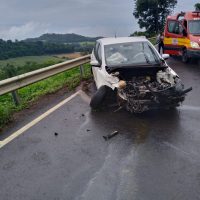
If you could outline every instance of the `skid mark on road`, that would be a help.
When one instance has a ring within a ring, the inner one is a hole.
[[[118,168],[115,168],[116,164],[119,160],[116,158],[115,154],[115,150],[113,146],[111,145],[110,144],[108,151],[108,153],[99,169],[95,172],[93,176],[89,181],[86,186],[83,192],[76,200],[89,200],[94,199],[94,196],[96,196],[96,199],[111,199],[107,197],[110,195],[110,191],[112,191],[114,185],[114,180],[118,179],[117,178],[117,172],[116,172]],[[108,185],[111,187],[104,187],[104,185]],[[112,170],[112,173],[108,173],[107,171],[111,172]],[[110,182],[109,180],[110,183],[107,182],[109,178]]]
[[[84,190],[81,195],[76,198],[76,200],[90,200],[97,199],[95,200],[106,199],[132,199],[137,189],[135,182],[135,170],[134,163],[136,156],[136,148],[132,147],[132,143],[127,143],[126,150],[123,149],[125,148],[119,144],[121,143],[111,143],[108,147],[108,152],[102,164],[99,169],[95,172],[91,178],[85,186]],[[129,191],[129,194],[121,191]],[[125,194],[126,198],[123,198]],[[127,196],[130,197],[131,198],[127,198]]]
[[[194,161],[194,159],[198,161],[199,159],[199,155],[192,152],[187,152],[176,146],[168,142],[163,142],[163,144],[171,148],[175,151],[185,156],[193,159]]]
[[[32,127],[52,113],[70,101],[78,95],[81,95],[79,96],[84,97],[84,100],[88,99],[87,95],[86,94],[85,95],[83,91],[79,90],[79,91],[75,93],[58,104],[41,115],[23,127],[17,131],[12,134],[8,137],[2,141],[0,141],[0,149],[9,143],[16,138],[21,135],[26,131]]]

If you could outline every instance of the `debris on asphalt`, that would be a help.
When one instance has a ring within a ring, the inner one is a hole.
[[[92,131],[89,129],[87,129],[87,132]]]
[[[56,132],[53,134],[56,136],[58,136],[58,133]]]
[[[80,115],[83,117],[86,115],[84,114]]]
[[[104,141],[107,141],[112,138],[119,134],[119,132],[117,131],[115,131],[110,134],[106,136],[104,136],[102,137],[106,140]]]

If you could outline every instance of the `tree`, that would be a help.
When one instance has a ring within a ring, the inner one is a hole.
[[[130,35],[131,37],[136,36],[144,36],[148,38],[155,36],[154,35],[154,34],[146,32],[147,31],[136,31]]]
[[[196,11],[200,11],[200,3],[196,3],[195,6]]]
[[[133,13],[133,14],[138,21],[140,28],[145,28],[148,33],[158,33],[158,31],[162,31],[164,27],[166,20],[167,16],[172,12],[175,7],[177,3],[177,0],[134,0],[135,2],[135,9]]]

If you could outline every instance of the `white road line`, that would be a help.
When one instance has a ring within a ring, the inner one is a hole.
[[[49,115],[59,108],[61,107],[68,102],[78,95],[82,94],[82,91],[79,91],[69,97],[58,104],[41,115],[23,127],[2,141],[0,141],[0,149],[6,145],[19,136],[32,127]]]

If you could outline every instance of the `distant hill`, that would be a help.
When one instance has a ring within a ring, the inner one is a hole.
[[[60,34],[50,33],[46,33],[48,34],[44,34],[39,37],[35,38],[29,38],[23,41],[28,42],[36,42],[40,41],[50,43],[72,43],[89,42],[93,42],[103,37],[86,37],[81,35],[73,34],[75,33],[67,34]]]
[[[87,37],[75,34],[45,34],[37,38],[32,38],[21,41],[13,41],[9,40],[5,41],[1,39],[0,40],[0,60],[19,57],[24,56],[31,56],[50,55],[55,54],[72,53],[76,52],[91,53],[95,43],[93,42],[102,37],[97,37],[93,38],[91,37]]]

